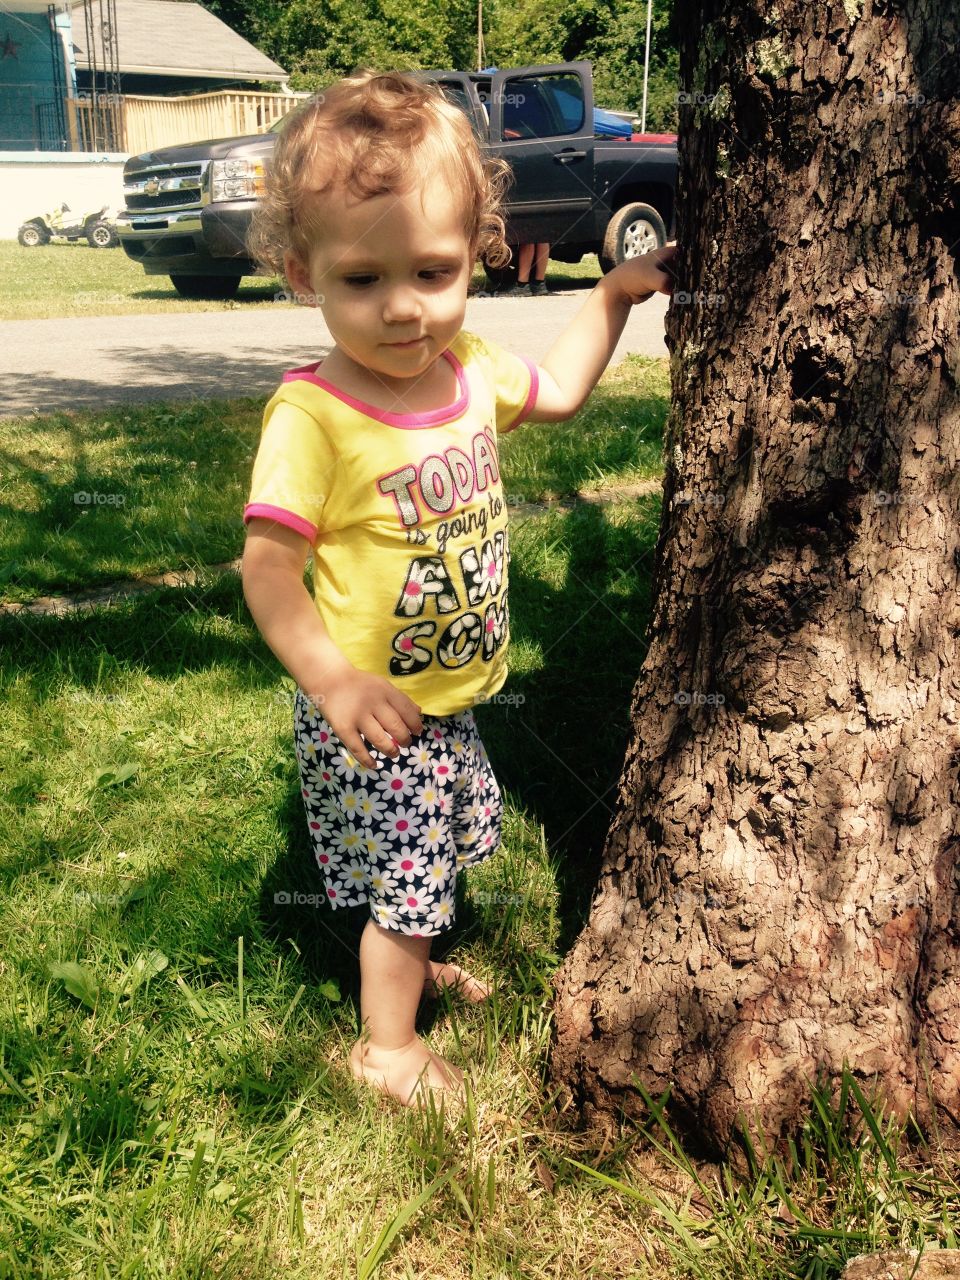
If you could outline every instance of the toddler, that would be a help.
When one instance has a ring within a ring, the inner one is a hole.
[[[498,692],[506,679],[508,534],[497,438],[523,421],[560,421],[578,412],[609,360],[632,305],[656,291],[668,293],[673,246],[631,260],[602,279],[539,367],[463,330],[468,285],[478,254],[497,266],[509,259],[499,207],[510,172],[504,162],[483,157],[466,117],[435,88],[405,75],[362,73],[343,80],[296,111],[280,134],[250,243],[260,261],[285,275],[300,301],[320,308],[335,344],[323,360],[289,372],[267,407],[247,505],[243,581],[248,607],[269,646],[297,684],[293,732],[312,847],[332,907],[370,904],[360,948],[362,1034],[349,1052],[353,1075],[407,1105],[462,1093],[463,1074],[414,1033],[421,995],[452,985],[474,1002],[489,995],[489,987],[456,965],[430,962],[431,939],[452,928],[457,871],[488,859],[499,849],[502,801],[471,707]],[[313,557],[314,599],[302,582],[308,555]]]

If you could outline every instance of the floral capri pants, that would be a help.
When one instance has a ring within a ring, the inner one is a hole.
[[[327,898],[333,908],[370,903],[370,915],[380,926],[414,936],[435,936],[453,925],[457,870],[484,862],[499,848],[503,805],[500,792],[471,709],[447,717],[422,716],[423,728],[394,759],[367,743],[378,768],[366,769],[344,746],[315,706],[297,689],[294,717],[295,745],[314,856],[324,878]]]

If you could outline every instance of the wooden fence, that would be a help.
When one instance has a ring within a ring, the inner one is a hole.
[[[69,99],[67,103],[71,139],[74,150],[87,151],[117,150],[137,154],[162,146],[208,139],[260,133],[310,95],[226,90],[187,97],[171,97],[123,95],[117,103],[101,102],[96,117],[91,100]]]

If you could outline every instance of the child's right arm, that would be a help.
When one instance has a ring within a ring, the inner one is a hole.
[[[307,696],[313,699],[340,740],[360,763],[371,769],[377,766],[361,737],[391,757],[399,756],[398,744],[406,746],[423,727],[419,707],[384,677],[355,668],[331,639],[304,584],[303,573],[310,547],[308,540],[290,528],[263,518],[250,519],[242,564],[244,594],[251,613],[269,647]]]

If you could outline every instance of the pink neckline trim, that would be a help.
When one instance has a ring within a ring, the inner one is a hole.
[[[399,428],[414,429],[442,424],[460,417],[467,409],[469,402],[469,389],[461,363],[448,348],[442,354],[452,366],[456,374],[460,395],[453,404],[439,409],[420,413],[393,413],[385,411],[349,395],[315,373],[321,361],[288,371],[283,375],[283,382],[305,380],[323,388],[337,399],[374,420]]]

